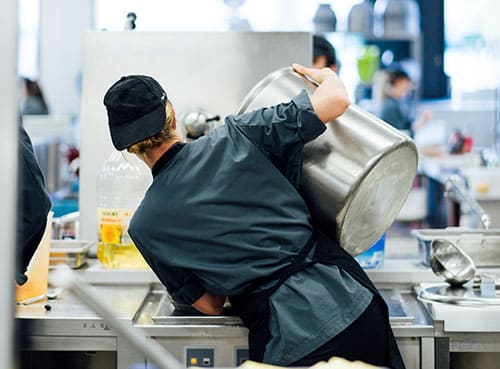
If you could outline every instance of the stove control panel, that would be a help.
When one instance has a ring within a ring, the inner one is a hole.
[[[185,347],[185,359],[184,361],[187,367],[195,366],[200,367],[215,367],[215,348],[193,347]]]
[[[234,358],[235,356],[235,361],[234,366],[237,367],[242,364],[247,360],[249,359],[249,355],[248,348],[246,347],[236,347],[235,349]]]

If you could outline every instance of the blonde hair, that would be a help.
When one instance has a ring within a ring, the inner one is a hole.
[[[127,148],[127,151],[134,154],[141,155],[147,154],[147,152],[154,148],[159,146],[163,143],[171,140],[177,137],[176,132],[174,128],[176,119],[173,107],[170,101],[167,101],[165,108],[166,110],[166,119],[164,128],[158,133],[144,140],[134,144]]]

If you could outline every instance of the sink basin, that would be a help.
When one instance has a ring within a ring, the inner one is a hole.
[[[413,236],[417,238],[418,242],[419,252],[423,264],[429,267],[430,251],[430,245],[433,240],[438,239],[444,239],[458,244],[472,259],[477,267],[496,267],[500,266],[500,229],[491,229],[487,230],[479,229],[471,229],[451,227],[443,229],[416,229],[411,232]]]

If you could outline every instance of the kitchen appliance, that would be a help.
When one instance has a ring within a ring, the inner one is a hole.
[[[338,240],[343,248],[353,255],[361,254],[377,241],[393,222],[400,210],[412,186],[417,167],[417,149],[412,140],[384,122],[352,104],[343,115],[328,124],[328,130],[320,136],[305,146],[301,190],[315,220],[326,233]],[[316,83],[296,73],[290,68],[282,68],[268,75],[249,92],[236,112],[238,114],[290,100],[304,88],[311,95],[317,87]]]

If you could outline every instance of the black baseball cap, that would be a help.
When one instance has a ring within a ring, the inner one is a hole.
[[[104,97],[104,104],[107,108],[108,120],[111,137],[114,147],[118,150],[122,150],[136,143],[146,139],[158,133],[164,128],[166,119],[165,105],[167,101],[167,97],[166,93],[159,83],[151,77],[142,75],[132,75],[122,77],[109,88]]]

